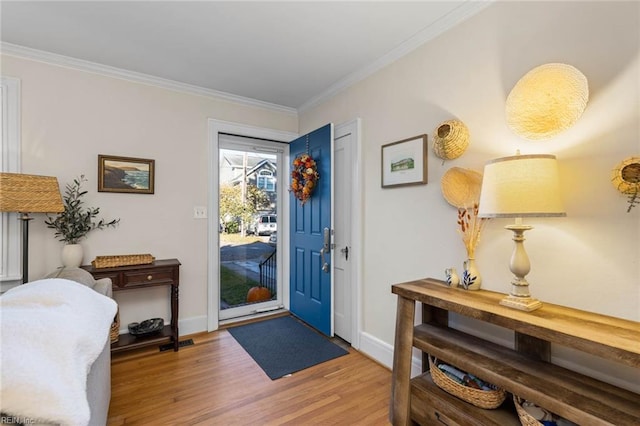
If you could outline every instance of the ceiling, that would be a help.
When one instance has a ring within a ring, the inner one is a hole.
[[[6,53],[42,51],[155,77],[184,85],[299,110],[359,80],[484,8],[489,3],[465,0],[406,2],[303,2],[125,1],[2,1],[0,5],[2,50]]]

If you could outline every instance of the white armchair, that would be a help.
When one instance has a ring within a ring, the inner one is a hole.
[[[89,272],[76,268],[64,269],[49,274],[49,278],[27,283],[9,290],[0,297],[0,306],[3,316],[1,326],[3,335],[0,350],[2,360],[1,369],[0,412],[5,413],[7,419],[19,419],[23,423],[39,422],[43,424],[106,425],[111,394],[109,327],[117,310],[115,302],[107,296],[111,294],[111,279],[95,281]]]
[[[91,419],[88,425],[104,425],[106,423],[111,395],[111,366],[110,343],[108,340],[105,348],[101,354],[92,366],[87,381],[87,397],[91,410]],[[75,281],[93,289],[95,291],[113,299],[112,282],[110,278],[103,278],[96,281],[91,274],[85,270],[80,268],[61,267],[44,278],[61,278]]]

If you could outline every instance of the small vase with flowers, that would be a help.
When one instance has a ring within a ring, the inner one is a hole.
[[[458,231],[461,236],[467,252],[467,259],[464,263],[464,270],[461,279],[461,283],[462,287],[468,290],[476,290],[480,289],[482,280],[477,268],[475,261],[475,251],[480,239],[481,232],[488,218],[478,218],[478,203],[474,203],[473,207],[469,208],[464,207],[458,208],[458,214],[457,223],[459,227]]]

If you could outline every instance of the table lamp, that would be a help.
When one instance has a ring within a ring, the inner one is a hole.
[[[515,218],[515,224],[504,227],[514,232],[513,239],[515,246],[510,262],[510,269],[514,276],[511,282],[511,292],[499,304],[525,311],[532,311],[543,306],[540,301],[531,297],[528,283],[525,277],[530,271],[530,262],[524,247],[524,232],[533,228],[522,223],[522,217],[549,217],[566,216],[560,195],[557,162],[554,155],[518,155],[492,160],[485,165],[478,212],[478,217],[499,218]]]
[[[28,282],[28,229],[29,221],[33,219],[28,213],[59,213],[65,211],[59,188],[57,178],[53,177],[11,173],[0,173],[0,212],[17,212],[21,214],[19,218],[22,222],[22,275],[23,283]]]

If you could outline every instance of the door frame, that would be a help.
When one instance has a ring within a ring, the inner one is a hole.
[[[219,133],[228,133],[243,136],[261,138],[285,142],[289,142],[298,137],[298,133],[284,131],[213,119],[208,119],[209,149],[208,182],[208,212],[208,234],[207,311],[207,332],[217,330],[219,326],[218,308],[213,300],[213,295],[219,294],[219,234],[210,230],[218,230],[217,216],[212,213],[218,211],[218,190],[219,186],[218,165],[218,139]],[[353,281],[352,316],[353,333],[351,345],[356,349],[360,348],[362,329],[362,306],[363,288],[362,284],[363,214],[363,171],[362,126],[360,117],[334,126],[334,138],[347,130],[356,134],[355,140],[356,144],[355,161],[352,177],[352,228],[351,235],[353,260],[352,277]],[[280,223],[286,234],[278,237],[284,242],[282,246],[284,260],[283,267],[283,298],[285,309],[289,309],[289,269],[289,246],[288,241],[289,215],[285,214]],[[288,212],[290,197],[284,197],[283,204],[284,212]],[[288,177],[290,158],[287,153],[287,166],[286,175]]]
[[[219,328],[219,292],[220,288],[219,275],[219,221],[218,217],[219,207],[219,133],[225,133],[248,137],[272,140],[287,143],[298,137],[297,133],[290,132],[252,126],[240,123],[229,122],[209,118],[208,123],[209,134],[208,197],[208,234],[207,311],[207,331],[211,332]],[[289,299],[289,290],[285,284],[289,282],[288,262],[289,250],[288,244],[282,244],[283,268],[283,301],[286,309],[288,309]],[[279,221],[285,233],[278,233],[278,238],[284,242],[288,242],[288,235],[289,219],[287,213]],[[287,212],[289,208],[289,197],[283,197],[282,204],[283,211]],[[285,146],[284,158],[287,164],[289,161],[288,146]],[[288,176],[288,167],[286,173],[282,176]]]
[[[363,296],[361,279],[362,275],[362,247],[363,211],[362,207],[363,189],[362,151],[361,124],[361,118],[356,119],[334,126],[334,140],[350,133],[354,136],[355,147],[354,156],[355,164],[354,162],[351,177],[351,236],[350,234],[351,246],[350,255],[353,261],[353,266],[351,269],[352,295],[352,337],[351,346],[356,349],[360,349],[360,338],[362,331],[362,298]],[[342,183],[336,182],[337,185]]]
[[[232,150],[236,152],[244,151],[245,153],[259,152],[272,154],[276,159],[276,166],[277,170],[285,170],[287,160],[287,145],[280,142],[245,137],[226,134],[222,136],[219,133],[218,142],[219,153],[225,150]],[[278,265],[276,272],[276,276],[277,286],[275,299],[271,298],[265,301],[260,301],[248,304],[243,304],[231,306],[227,309],[219,309],[218,316],[219,324],[236,321],[245,318],[250,315],[281,309],[284,305],[284,294],[282,290],[284,283],[282,278],[283,260],[275,258]],[[281,200],[288,196],[286,189],[282,184],[276,185],[277,203],[275,214],[282,219],[284,213],[281,209]],[[276,244],[276,251],[282,254],[282,237]],[[219,286],[223,286],[222,281]],[[219,236],[223,234],[218,233]]]

